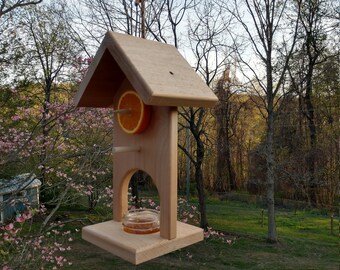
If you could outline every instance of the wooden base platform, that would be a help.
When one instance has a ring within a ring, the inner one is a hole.
[[[87,226],[82,229],[82,238],[87,241],[115,255],[136,265],[171,252],[203,240],[203,229],[187,224],[181,222],[177,222],[177,236],[175,239],[169,240],[161,238],[159,232],[151,234],[143,235],[131,234],[123,231],[121,222],[117,222],[113,220],[93,225]]]

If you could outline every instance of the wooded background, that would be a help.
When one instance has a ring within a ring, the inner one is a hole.
[[[276,241],[274,200],[287,199],[304,202],[311,207],[335,208],[339,194],[340,164],[340,16],[339,2],[335,0],[287,0],[243,1],[147,0],[11,1],[2,0],[0,7],[0,178],[9,179],[21,173],[35,173],[42,182],[41,200],[52,209],[45,226],[61,205],[77,203],[84,196],[88,197],[89,208],[93,209],[111,185],[113,169],[111,155],[114,117],[111,109],[79,109],[74,107],[72,99],[106,31],[114,31],[171,44],[178,48],[195,70],[220,99],[215,108],[179,108],[179,161],[178,184],[180,194],[199,197],[201,227],[207,228],[208,222],[205,212],[205,199],[207,194],[222,195],[233,191],[264,195],[268,208],[268,240]],[[151,182],[147,180],[138,186],[147,186]]]

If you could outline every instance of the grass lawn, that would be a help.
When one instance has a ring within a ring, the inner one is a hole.
[[[191,246],[139,265],[135,266],[120,259],[84,241],[78,237],[72,244],[72,250],[68,254],[67,259],[73,262],[73,266],[69,266],[65,269],[143,269],[147,270],[154,269],[262,269],[340,269],[339,237],[330,234],[330,218],[326,215],[322,215],[320,211],[300,211],[296,212],[284,209],[277,209],[276,214],[277,228],[279,236],[279,244],[270,244],[266,242],[266,216],[262,227],[261,208],[250,204],[209,199],[207,209],[209,225],[214,229],[225,232],[230,239],[236,239],[231,246],[217,239],[208,239]]]

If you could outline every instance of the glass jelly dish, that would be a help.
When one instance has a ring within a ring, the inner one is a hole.
[[[159,211],[151,209],[133,209],[128,212],[123,218],[123,230],[126,232],[136,234],[149,234],[157,232],[159,232],[160,228],[160,215]]]

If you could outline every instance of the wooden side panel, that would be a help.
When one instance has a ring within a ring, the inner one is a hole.
[[[111,107],[113,103],[113,98],[118,89],[120,88],[121,84],[125,78],[124,74],[117,63],[114,59],[109,51],[102,45],[97,52],[96,56],[79,88],[79,89],[74,99],[75,104],[79,107]]]
[[[144,171],[150,175],[154,182],[159,192],[161,203],[161,236],[167,239],[172,239],[176,237],[177,205],[177,116],[177,108],[171,107],[152,107],[152,114],[149,126],[143,133],[136,135],[129,135],[124,133],[115,120],[114,131],[114,147],[127,146],[140,147],[140,152],[115,153],[114,158],[114,178],[113,182],[114,196],[114,220],[121,221],[123,215],[127,210],[127,198],[128,184],[133,173],[139,169]],[[125,81],[122,86],[119,92],[125,89],[131,90],[132,88],[128,81]]]

